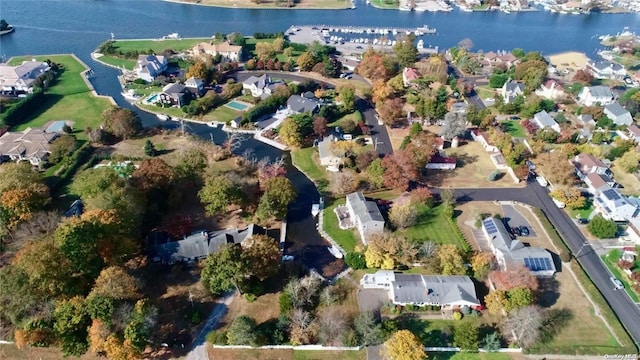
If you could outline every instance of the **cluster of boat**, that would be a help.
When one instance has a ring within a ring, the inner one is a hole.
[[[435,34],[437,30],[426,25],[425,26],[415,29],[379,28],[348,27],[336,28],[324,28],[321,30],[321,34],[326,37],[330,37],[330,33],[341,33],[358,34],[381,35],[386,35],[391,34],[395,36],[399,34],[404,33],[408,35],[413,34],[417,36],[421,36],[427,34]]]

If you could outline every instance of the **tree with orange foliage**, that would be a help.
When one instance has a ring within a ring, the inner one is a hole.
[[[46,185],[39,183],[33,183],[24,187],[8,190],[1,193],[0,198],[0,205],[4,210],[8,212],[10,219],[9,223],[11,227],[22,221],[30,219],[35,212],[42,209],[50,200],[49,190]]]
[[[374,82],[372,86],[372,101],[377,104],[385,101],[391,97],[393,93],[393,89],[389,86],[387,84],[383,79],[379,79]]]
[[[139,299],[141,296],[139,291],[140,289],[140,281],[131,275],[123,268],[119,266],[112,266],[103,269],[94,284],[89,296],[101,296],[111,298],[117,300],[124,300]]]
[[[516,266],[506,271],[501,271],[495,270],[490,272],[489,276],[495,287],[502,290],[510,290],[514,288],[526,288],[535,291],[537,290],[539,285],[537,277],[533,275],[531,271],[523,265]]]
[[[142,358],[139,352],[134,349],[131,345],[129,341],[123,341],[119,339],[116,335],[112,334],[107,339],[104,345],[104,350],[106,353],[108,359],[113,360],[136,360]]]
[[[377,104],[376,109],[382,122],[388,126],[392,126],[401,121],[404,120],[403,115],[403,111],[404,103],[402,99],[398,98],[394,98],[392,99],[388,99],[382,102]]]
[[[408,186],[410,181],[413,181],[417,179],[419,175],[412,158],[411,154],[404,150],[400,150],[391,155],[385,156],[382,160],[382,167],[384,168],[383,181],[386,187],[397,189],[406,189]]]
[[[388,57],[370,48],[368,51],[363,54],[363,57],[360,63],[356,69],[356,72],[364,77],[372,80],[376,80],[380,79],[384,80],[388,79],[391,75],[389,70],[388,65],[385,65],[385,61],[389,63]]]
[[[103,321],[99,319],[93,319],[88,333],[89,343],[89,350],[94,353],[101,354],[105,352],[105,345],[108,337],[110,333],[110,331]]]
[[[152,158],[143,160],[138,168],[134,172],[132,176],[134,182],[141,188],[146,190],[153,189],[165,189],[170,185],[173,178],[173,168],[162,159],[160,158]]]

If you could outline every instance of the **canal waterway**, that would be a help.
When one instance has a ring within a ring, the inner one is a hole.
[[[592,57],[599,46],[597,35],[614,34],[626,27],[637,33],[640,29],[640,14],[626,14],[561,15],[542,11],[506,14],[496,12],[468,13],[455,10],[450,13],[422,13],[375,9],[361,0],[355,0],[356,10],[262,10],[206,7],[165,2],[158,0],[1,0],[0,5],[0,17],[16,27],[16,32],[0,38],[0,56],[5,58],[22,55],[74,53],[95,71],[91,80],[98,94],[112,95],[121,106],[130,107],[121,97],[117,70],[102,65],[91,59],[90,54],[100,43],[110,38],[112,33],[117,38],[158,38],[171,33],[178,33],[183,37],[206,37],[218,32],[227,33],[238,31],[248,35],[258,32],[283,32],[292,25],[326,24],[340,26],[389,27],[436,27],[437,34],[423,36],[425,46],[438,46],[442,49],[455,45],[464,38],[470,38],[474,44],[474,50],[509,50],[517,47],[549,54],[570,50],[581,51]],[[291,227],[291,238],[295,239],[294,254],[302,256],[313,265],[325,264],[331,260],[317,232],[310,214],[311,205],[319,200],[313,183],[289,164],[289,176],[300,195],[290,209],[288,221]],[[258,158],[288,156],[283,152],[252,139],[247,139],[239,152],[251,147]],[[225,140],[226,134],[220,130],[193,123],[186,126],[188,131],[220,144]],[[161,123],[155,116],[140,112],[145,126],[156,125]]]

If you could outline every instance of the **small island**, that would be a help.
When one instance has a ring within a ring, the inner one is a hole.
[[[0,35],[3,35],[8,34],[14,31],[15,29],[12,25],[8,24],[3,18],[1,21],[0,19]]]

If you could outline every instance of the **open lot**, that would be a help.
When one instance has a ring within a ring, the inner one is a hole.
[[[82,140],[87,138],[83,130],[88,127],[97,128],[101,122],[102,112],[113,104],[106,98],[94,96],[80,73],[87,69],[71,55],[53,55],[51,56],[40,56],[34,57],[39,61],[51,60],[64,66],[64,71],[53,85],[46,90],[46,102],[33,109],[31,113],[15,130],[23,130],[29,127],[39,127],[52,120],[70,120],[74,122],[77,137]],[[10,64],[17,64],[27,58],[11,58]]]
[[[117,52],[120,51],[124,53],[131,51],[142,51],[146,52],[149,50],[155,54],[159,54],[168,49],[179,51],[190,49],[197,44],[204,41],[210,41],[212,38],[202,38],[174,39],[163,40],[159,39],[124,40],[118,40],[114,41],[113,46]]]
[[[578,52],[564,52],[559,54],[551,55],[548,57],[551,64],[561,71],[564,70],[575,71],[584,68],[589,60],[586,54]]]
[[[471,188],[494,187],[523,187],[527,184],[523,182],[518,184],[514,183],[513,179],[505,173],[499,180],[493,181],[488,181],[488,176],[496,169],[488,154],[478,142],[469,141],[456,148],[450,148],[445,150],[446,154],[450,156],[456,156],[458,160],[457,168],[453,170],[437,170],[433,169],[427,170],[424,181],[431,186],[438,187],[448,186],[454,188]]]

